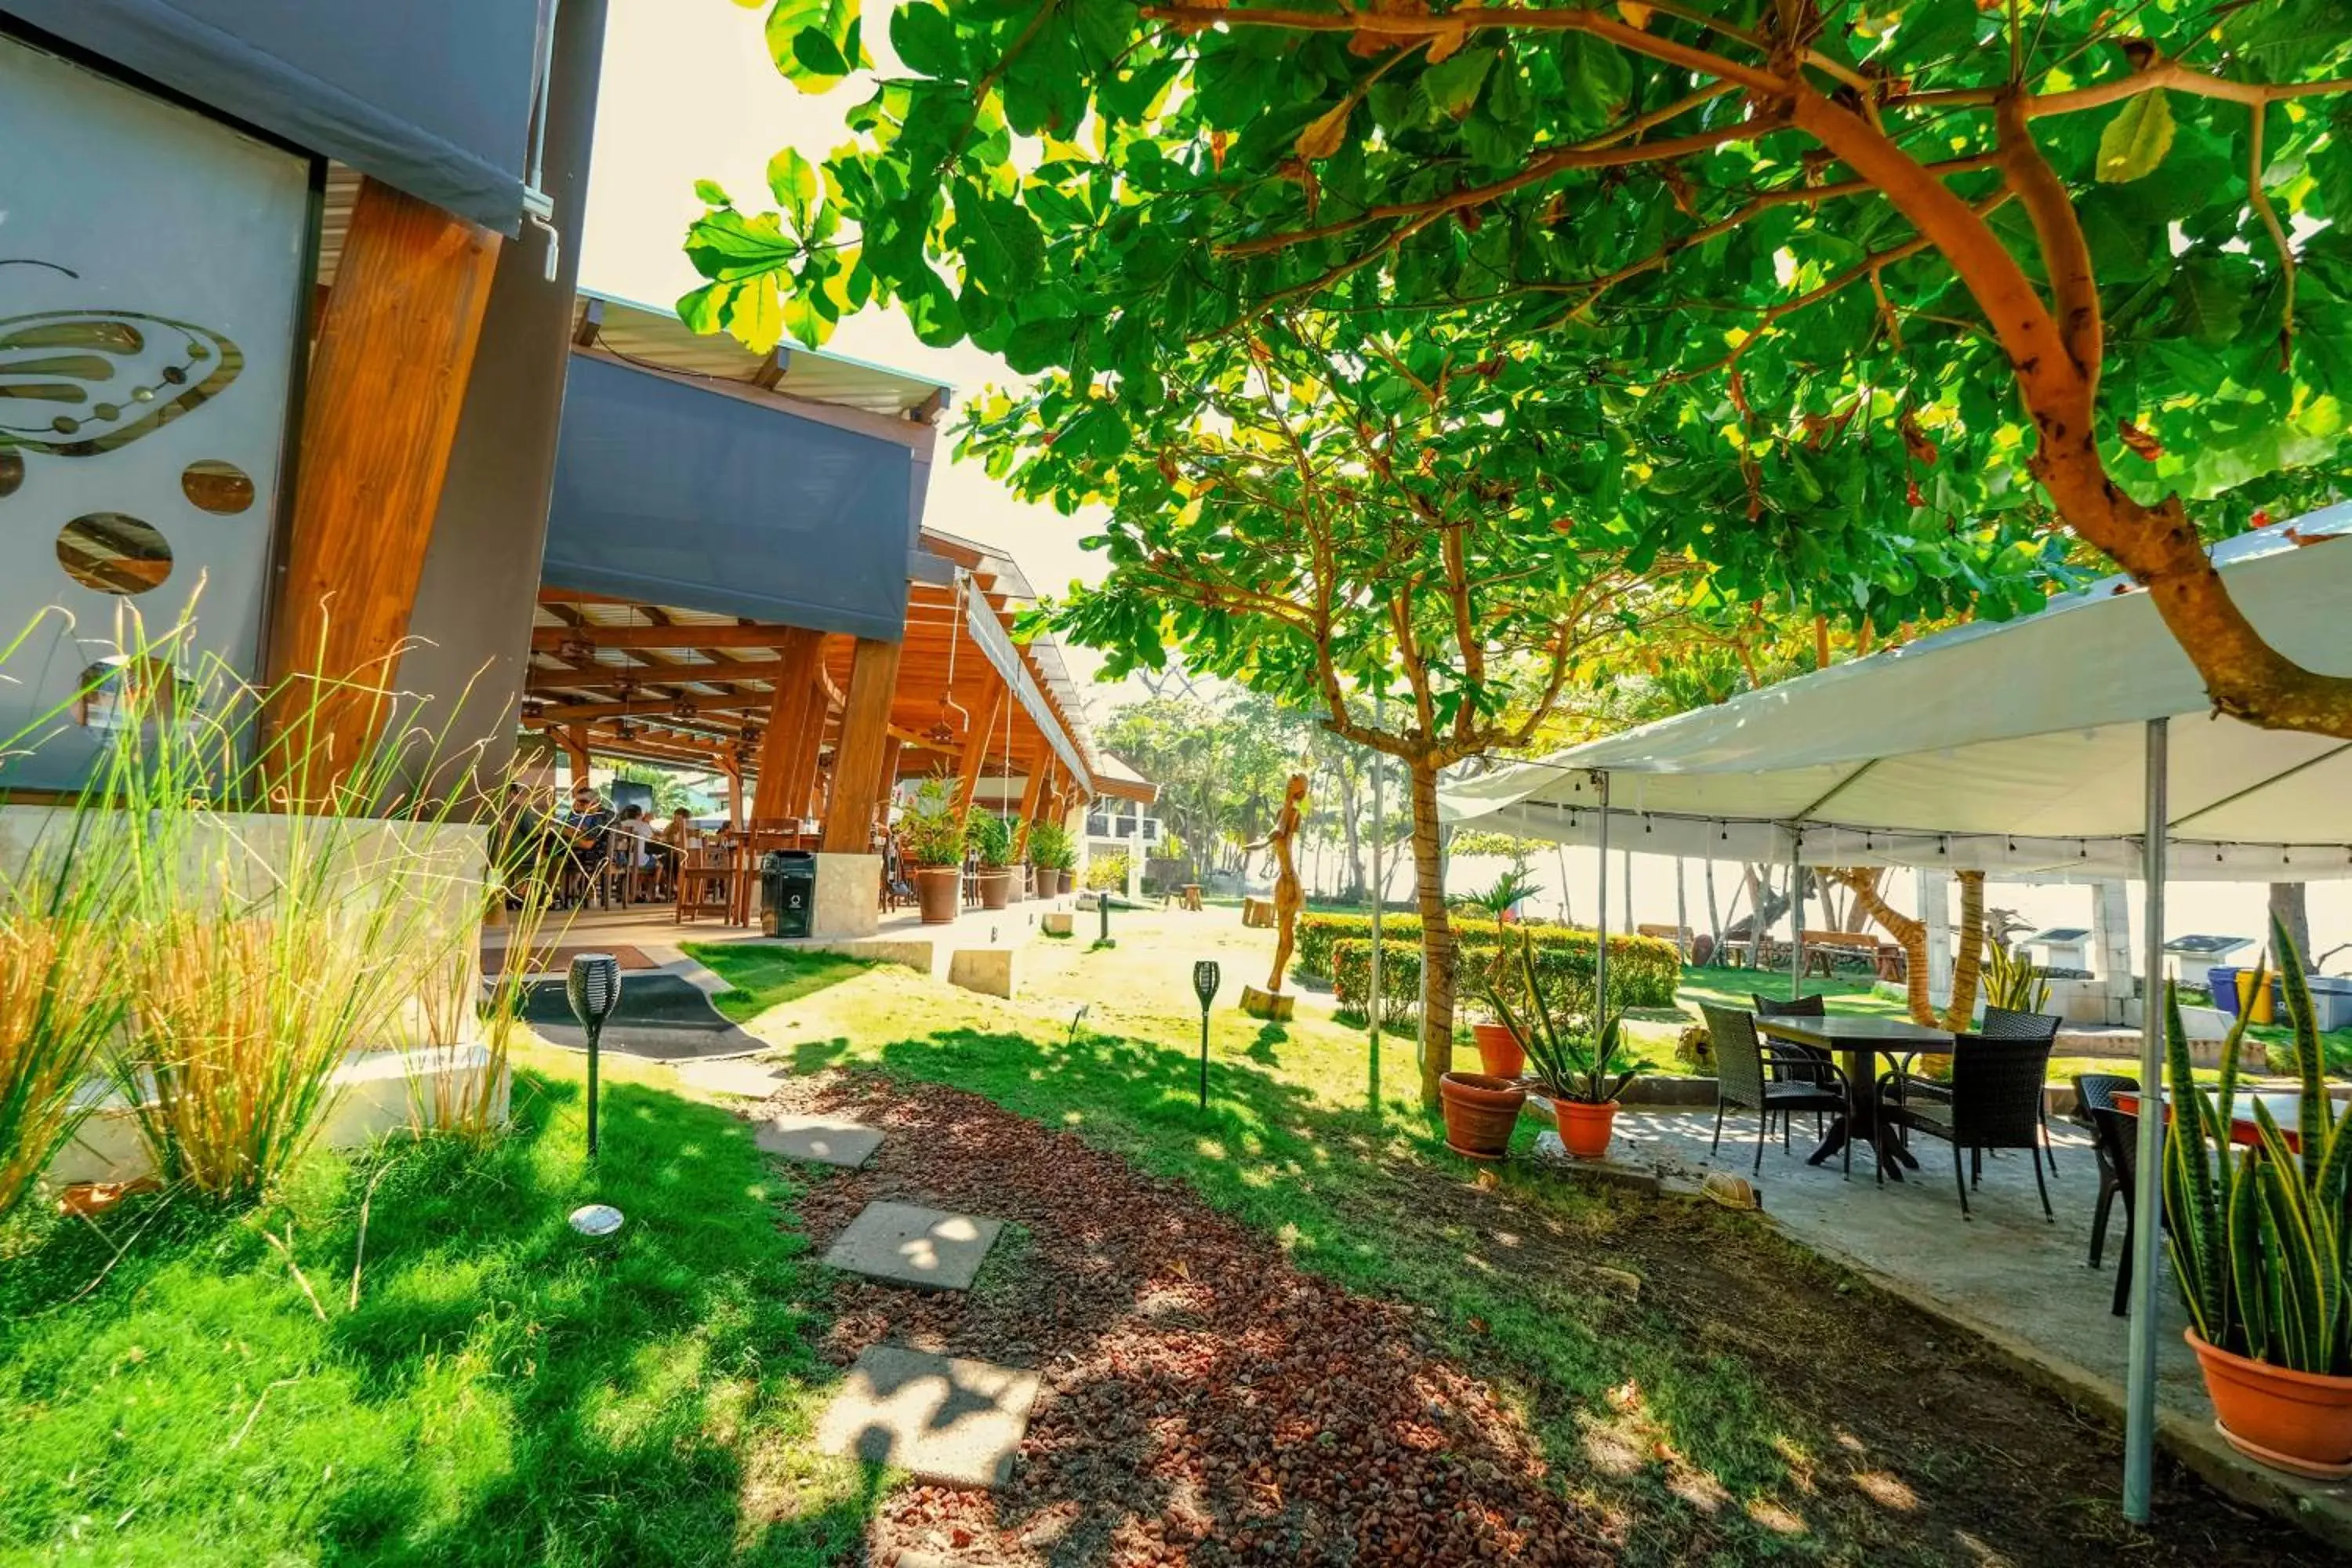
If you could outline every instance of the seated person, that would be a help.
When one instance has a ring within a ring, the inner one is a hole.
[[[614,819],[612,808],[589,784],[583,782],[573,787],[571,810],[565,818],[562,830],[564,854],[571,871],[591,879],[603,868],[608,854],[608,832]]]

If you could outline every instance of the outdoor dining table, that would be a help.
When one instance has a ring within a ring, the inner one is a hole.
[[[1875,1059],[1880,1054],[1897,1060],[1922,1052],[1950,1051],[1954,1035],[1895,1018],[1847,1016],[1811,1017],[1759,1016],[1755,1024],[1759,1033],[1837,1055],[1854,1090],[1853,1116],[1838,1115],[1807,1163],[1820,1165],[1841,1152],[1850,1139],[1860,1137],[1877,1150],[1888,1174],[1900,1181],[1905,1167],[1917,1168],[1917,1161],[1902,1147],[1892,1128],[1878,1117]]]
[[[2231,1111],[2231,1139],[2234,1143],[2250,1147],[2260,1146],[2260,1132],[2253,1108],[2257,1100],[2268,1110],[2289,1149],[2300,1152],[2300,1096],[2294,1093],[2241,1093],[2233,1098]],[[2137,1117],[2142,1095],[2130,1091],[2120,1091],[2111,1097],[2117,1110]],[[2169,1089],[2162,1090],[2168,1122],[2171,1113]]]

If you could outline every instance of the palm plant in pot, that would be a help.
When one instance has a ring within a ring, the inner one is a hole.
[[[2263,1099],[2252,1100],[2251,1145],[2234,1112],[2246,1010],[2226,1037],[2218,1083],[2210,1093],[2197,1087],[2178,999],[2168,987],[2168,1080],[2173,1107],[2194,1107],[2193,1119],[2175,1110],[2163,1166],[2167,1250],[2191,1322],[2185,1336],[2198,1357],[2224,1437],[2250,1457],[2278,1468],[2333,1479],[2352,1474],[2352,1108],[2326,1094],[2322,1045],[2300,955],[2274,920],[2272,950],[2280,957],[2298,1086],[2294,1129],[2284,1129]],[[2257,968],[2255,994],[2268,982]]]
[[[961,905],[961,880],[966,838],[964,814],[956,808],[952,782],[940,777],[924,781],[902,814],[899,828],[903,847],[913,867],[923,923],[949,923],[956,918]]]
[[[1514,1029],[1489,1007],[1490,1017],[1473,1023],[1473,1033],[1486,1075],[1515,1080],[1525,1071],[1525,1045]],[[1458,902],[1463,911],[1500,922],[1518,902],[1540,890],[1522,867],[1507,871],[1486,892],[1468,896]],[[1494,961],[1496,967],[1507,968],[1512,963],[1507,942],[1498,947]]]
[[[1066,825],[1048,819],[1034,823],[1029,833],[1029,858],[1037,873],[1037,890],[1040,897],[1053,897],[1066,889],[1066,879],[1076,863],[1075,844]]]
[[[1019,835],[1011,820],[992,811],[974,814],[967,826],[967,842],[982,866],[977,879],[983,909],[994,910],[1007,908],[1019,849]]]
[[[1539,989],[1532,939],[1523,931],[1515,950],[1504,944],[1517,963],[1498,963],[1486,998],[1489,1006],[1522,1042],[1530,1063],[1536,1088],[1552,1100],[1559,1133],[1570,1156],[1596,1161],[1607,1153],[1622,1091],[1641,1072],[1638,1066],[1622,1065],[1622,1015],[1604,1015],[1591,1030],[1575,1028],[1556,1016]]]

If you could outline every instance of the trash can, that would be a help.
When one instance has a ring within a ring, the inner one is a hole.
[[[2238,978],[2242,970],[2234,966],[2214,966],[2208,969],[2207,977],[2212,1006],[2226,1016],[2234,1018],[2239,1011]]]
[[[811,934],[816,873],[814,855],[806,851],[771,851],[761,858],[762,931],[769,937],[804,938]]]
[[[2323,1033],[2352,1026],[2352,977],[2312,975],[2306,981],[2310,993],[2317,1026]]]

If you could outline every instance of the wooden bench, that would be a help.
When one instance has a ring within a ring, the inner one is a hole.
[[[1655,923],[1638,923],[1635,928],[1636,933],[1641,936],[1672,942],[1680,953],[1686,957],[1691,953],[1693,942],[1693,933],[1689,927]]]
[[[1870,933],[1808,929],[1802,932],[1807,973],[1817,971],[1824,978],[1834,978],[1834,962],[1840,957],[1857,958],[1868,963],[1875,973],[1879,967],[1880,941]]]

